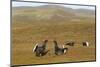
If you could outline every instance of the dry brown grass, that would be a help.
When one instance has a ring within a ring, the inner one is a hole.
[[[42,22],[37,23],[33,22],[29,23],[20,23],[22,22],[18,23],[14,22],[13,24],[12,31],[13,32],[12,35],[12,63],[13,65],[26,64],[39,64],[50,63],[67,62],[85,61],[90,61],[95,60],[95,24],[93,23],[88,23],[84,22],[84,23],[79,22],[75,23],[71,23],[63,22],[59,23],[55,22],[57,23],[52,23],[48,22],[48,24],[46,24]],[[57,40],[60,45],[63,44],[64,44],[65,41],[75,41],[75,46],[73,47],[69,47],[67,46],[69,49],[67,54],[59,56],[54,55],[54,45],[52,41],[54,40]],[[32,50],[34,46],[37,42],[40,42],[44,40],[44,39],[48,39],[49,41],[47,45],[47,49],[50,50],[45,56],[41,57],[36,57],[32,52]],[[91,44],[90,45],[89,47],[83,47],[81,42],[83,41],[87,41]]]

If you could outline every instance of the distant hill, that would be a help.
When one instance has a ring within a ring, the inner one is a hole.
[[[76,9],[68,8],[63,6],[55,5],[42,5],[44,6],[30,7],[25,6],[17,7],[13,7],[12,10],[12,14],[13,18],[15,18],[17,20],[45,20],[49,21],[47,20],[52,21],[50,20],[55,21],[70,20],[76,18],[77,16],[77,18],[82,16],[86,17],[90,17],[95,15],[95,11],[94,10],[84,9]]]
[[[91,17],[95,17],[95,10],[83,9],[76,9],[75,12],[78,16]]]

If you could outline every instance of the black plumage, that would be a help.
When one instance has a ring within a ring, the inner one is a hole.
[[[68,50],[68,48],[63,48],[65,47],[62,48],[58,47],[57,41],[54,41],[54,43],[55,47],[54,45],[55,53],[56,55],[60,55],[65,54]]]

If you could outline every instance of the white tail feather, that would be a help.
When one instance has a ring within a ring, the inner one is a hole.
[[[86,42],[86,45],[89,46],[89,44],[90,43]]]
[[[36,48],[38,44],[38,43],[34,46],[33,51],[34,53],[36,49]]]
[[[64,50],[64,54],[68,51]]]

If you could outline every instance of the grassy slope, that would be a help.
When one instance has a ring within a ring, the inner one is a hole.
[[[50,21],[46,22],[40,21],[42,22],[30,21],[30,22],[25,20],[25,22],[23,21],[19,21],[13,20],[12,25],[12,64],[35,64],[50,63],[63,62],[67,62],[82,61],[95,60],[95,22],[90,17],[89,19],[77,21],[66,21],[58,22]],[[60,46],[62,45],[60,44],[64,44],[65,41],[75,41],[75,46],[73,47],[69,47],[69,50],[67,54],[65,55],[58,56],[54,55],[54,51],[53,53],[54,48],[53,48],[54,46],[52,42],[54,39],[58,41]],[[47,45],[47,49],[50,50],[48,54],[42,57],[37,57],[32,53],[32,49],[37,42],[40,42],[44,40],[44,39],[48,39],[49,41]],[[84,47],[82,47],[82,41],[88,41],[90,44],[90,46],[86,48]],[[15,18],[17,18],[16,16]]]

